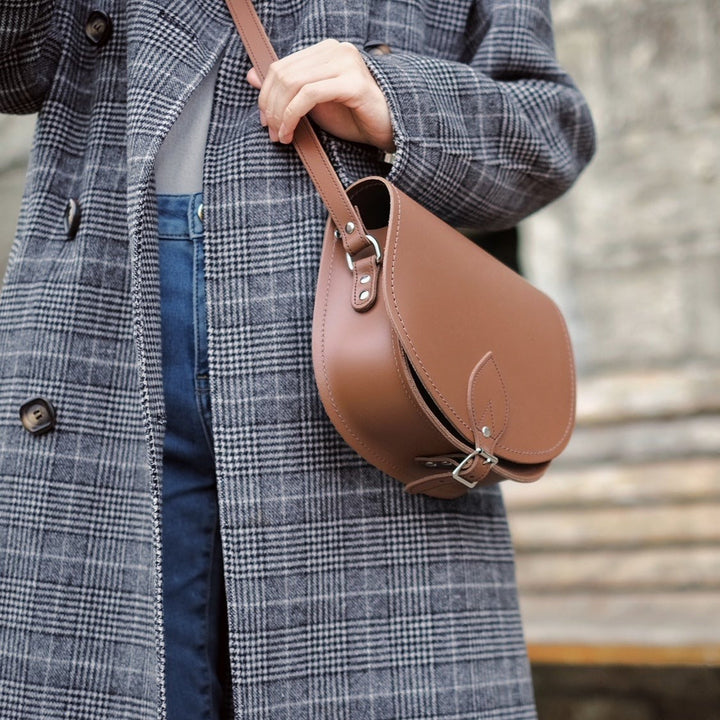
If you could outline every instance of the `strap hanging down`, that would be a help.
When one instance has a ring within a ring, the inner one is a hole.
[[[336,227],[347,253],[352,257],[368,246],[362,221],[349,199],[317,136],[308,119],[303,117],[295,130],[293,143],[316,188],[321,196]],[[229,9],[236,27],[251,60],[261,79],[265,78],[270,64],[278,59],[270,40],[257,14],[252,0],[226,0]]]

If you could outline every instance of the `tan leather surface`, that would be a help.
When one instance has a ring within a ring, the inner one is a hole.
[[[369,255],[369,256],[357,259],[353,262],[353,269],[354,289],[352,299],[353,309],[359,312],[364,312],[370,309],[374,304],[377,298],[378,284],[380,273],[380,268],[374,254]]]
[[[390,316],[408,356],[422,382],[445,415],[470,443],[475,439],[467,403],[468,385],[457,378],[469,378],[479,360],[491,351],[499,375],[487,373],[488,385],[474,389],[475,403],[498,402],[502,393],[510,414],[500,434],[493,428],[497,451],[503,458],[520,463],[538,463],[552,459],[567,445],[574,423],[575,395],[574,361],[565,322],[555,304],[537,289],[381,178],[392,198],[391,221],[387,236],[383,277]]]
[[[381,286],[376,304],[366,312],[357,312],[352,308],[353,276],[346,264],[343,246],[333,236],[334,227],[329,224],[325,239],[316,299],[313,327],[313,357],[316,379],[325,408],[340,433],[351,446],[372,463],[394,477],[420,477],[427,474],[427,470],[413,460],[422,446],[431,454],[455,453],[455,448],[437,432],[404,384],[401,366],[403,361],[399,344],[388,322]]]
[[[474,448],[483,448],[493,455],[497,444],[507,428],[509,416],[509,400],[506,387],[492,351],[488,351],[477,364],[470,375],[467,393],[467,404],[472,430]]]

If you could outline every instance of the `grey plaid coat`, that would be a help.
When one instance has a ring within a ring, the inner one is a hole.
[[[518,720],[536,717],[517,603],[512,554],[501,496],[492,488],[450,502],[405,494],[401,486],[368,466],[343,444],[324,415],[312,379],[309,331],[324,209],[292,149],[270,143],[258,120],[255,91],[243,80],[249,64],[222,0],[0,0],[0,111],[40,113],[19,227],[7,272],[0,311],[0,716],[3,720],[164,718],[159,496],[163,424],[153,170],[155,153],[192,90],[221,57],[205,161],[206,255],[213,420],[228,604],[235,718]],[[364,48],[385,42],[394,53],[367,59],[393,110],[398,155],[390,175],[402,189],[451,222],[488,228],[506,227],[566,190],[593,152],[593,131],[584,100],[556,63],[547,0],[257,0],[258,9],[281,55],[331,36]],[[329,151],[344,181],[388,170],[373,149],[328,139]],[[18,407],[36,395],[46,397],[57,409],[57,427],[47,435],[30,435],[18,421]],[[88,43],[84,25],[94,8],[109,13],[114,25],[111,40],[101,48]],[[82,214],[77,235],[70,239],[62,222],[68,197],[79,199]]]

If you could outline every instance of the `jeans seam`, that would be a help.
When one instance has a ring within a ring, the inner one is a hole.
[[[211,427],[211,414],[209,419],[199,395],[206,392],[198,387],[198,383],[201,349],[199,339],[200,334],[198,321],[200,313],[206,306],[199,300],[200,290],[199,286],[200,266],[204,261],[204,257],[201,257],[203,237],[192,238],[193,246],[193,306],[194,320],[193,324],[194,332],[195,357],[194,378],[195,400],[208,448],[214,461],[214,446]]]
[[[210,553],[206,586],[207,592],[205,608],[206,637],[210,628],[211,612],[210,608],[211,604],[214,566],[217,550],[218,512],[215,512],[212,525],[211,536]],[[206,667],[208,670],[208,677],[209,685],[207,697],[210,718],[215,716],[215,711],[220,709],[214,707],[213,684],[213,679],[209,669],[214,666],[213,658],[210,657],[210,644],[205,642]]]

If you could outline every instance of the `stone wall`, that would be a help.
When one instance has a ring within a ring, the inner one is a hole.
[[[580,370],[578,428],[568,450],[540,483],[533,487],[506,486],[506,496],[518,552],[518,572],[528,639],[536,657],[564,661],[562,655],[593,658],[590,646],[604,646],[602,657],[650,662],[661,656],[687,663],[720,663],[720,423],[720,82],[720,3],[714,0],[554,0],[558,55],[587,95],[597,123],[599,150],[594,162],[570,193],[520,226],[524,265],[529,276],[559,301],[569,319]]]
[[[717,201],[720,184],[720,44],[720,4],[712,0],[554,0],[558,53],[586,94],[593,109],[599,136],[599,152],[592,166],[569,195],[525,224],[526,257],[530,274],[562,300],[572,321],[578,359],[585,375],[675,367],[696,363],[715,365],[720,354],[720,205]],[[548,238],[552,238],[553,261],[547,263]]]

